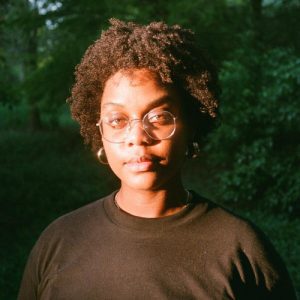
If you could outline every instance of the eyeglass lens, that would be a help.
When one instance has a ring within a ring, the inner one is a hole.
[[[104,139],[111,142],[116,143],[120,143],[124,142],[128,134],[133,126],[135,126],[136,121],[141,121],[143,129],[148,135],[150,137],[155,140],[161,140],[169,138],[174,134],[176,125],[175,126],[176,119],[173,114],[168,111],[151,111],[144,116],[142,120],[136,119],[130,120],[127,116],[122,113],[109,113],[101,117],[100,124],[99,122],[100,131]]]

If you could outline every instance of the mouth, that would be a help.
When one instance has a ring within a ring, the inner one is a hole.
[[[157,157],[149,156],[145,155],[147,156],[136,157],[131,159],[126,162],[125,163],[125,167],[129,169],[130,171],[135,172],[145,172],[154,170],[155,166],[158,162],[159,161]]]

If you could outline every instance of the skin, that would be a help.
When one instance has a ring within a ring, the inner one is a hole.
[[[146,69],[138,69],[134,70],[119,71],[107,80],[101,99],[101,114],[104,115],[109,112],[123,112],[131,119],[142,119],[145,114],[151,110],[158,108],[170,111],[177,117],[176,124],[176,130],[173,136],[169,139],[157,141],[150,138],[143,129],[140,122],[134,122],[132,127],[124,143],[112,143],[102,139],[108,162],[112,170],[121,181],[121,187],[116,197],[116,201],[121,209],[133,215],[148,218],[156,218],[171,215],[181,210],[185,204],[187,194],[182,184],[181,175],[181,169],[185,159],[185,153],[189,136],[189,131],[180,113],[181,109],[181,99],[173,86],[163,85],[155,74]]]

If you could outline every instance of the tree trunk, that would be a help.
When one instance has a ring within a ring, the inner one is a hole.
[[[260,94],[262,86],[262,64],[260,58],[262,58],[263,52],[263,37],[262,39],[263,32],[263,28],[262,23],[263,19],[262,10],[262,0],[251,0],[252,16],[252,29],[254,34],[252,44],[253,42],[253,47],[255,54],[258,59],[255,63],[250,66],[250,70],[252,74],[252,88],[254,89],[254,93],[258,96]]]
[[[40,116],[40,112],[36,104],[32,104],[30,105],[29,116],[29,129],[33,131],[36,131],[41,129],[42,128],[42,124]]]
[[[254,20],[259,21],[261,20],[262,14],[262,0],[251,0],[251,4],[253,15]]]
[[[253,29],[255,34],[255,38],[256,46],[259,49],[262,36],[262,0],[251,0],[252,13],[252,17]]]
[[[27,77],[31,75],[36,69],[38,65],[38,30],[36,26],[33,26],[28,33],[27,56],[26,65],[27,73]],[[42,125],[40,114],[40,111],[37,104],[39,100],[35,97],[34,93],[30,95],[30,92],[27,97],[29,108],[28,125],[30,130],[37,130],[41,129]],[[28,7],[29,10],[31,10],[31,18],[33,19],[38,16],[39,12],[38,11],[36,2],[32,2],[32,7]]]

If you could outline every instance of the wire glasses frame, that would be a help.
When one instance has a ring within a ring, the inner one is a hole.
[[[163,140],[168,139],[174,135],[176,128],[176,118],[170,111],[150,111],[141,119],[130,119],[126,116],[122,114],[114,114],[101,116],[99,122],[95,125],[99,127],[100,133],[105,140],[112,143],[124,143],[129,133],[133,126],[132,122],[142,122],[142,128],[151,139],[156,140]]]

